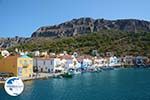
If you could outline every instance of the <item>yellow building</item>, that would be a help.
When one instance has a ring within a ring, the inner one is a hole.
[[[1,72],[6,73],[11,73],[15,76],[22,77],[31,77],[33,73],[33,59],[25,55],[23,56],[9,56],[5,58],[0,59],[0,72],[3,73]]]

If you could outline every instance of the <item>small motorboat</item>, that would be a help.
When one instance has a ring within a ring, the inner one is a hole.
[[[81,70],[79,69],[69,69],[67,72],[74,75],[75,74],[81,74]]]
[[[79,70],[74,70],[74,74],[81,74],[81,71]]]
[[[61,75],[61,76],[65,78],[72,78],[73,76],[74,75],[68,72]]]

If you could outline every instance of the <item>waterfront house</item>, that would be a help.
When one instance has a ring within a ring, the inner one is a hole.
[[[25,55],[20,56],[16,55],[17,56],[9,56],[5,58],[0,59],[0,72],[3,73],[11,73],[14,75],[12,76],[25,77],[31,77],[33,73],[33,59]]]
[[[103,67],[107,65],[107,59],[106,58],[98,57],[99,58],[96,57],[92,60],[94,60],[94,63],[93,63],[95,67]]]
[[[109,63],[108,66],[113,67],[121,66],[121,59],[120,59],[115,56],[111,56],[109,59]]]
[[[51,57],[53,58],[49,57],[40,57],[42,58],[38,57],[40,58],[34,58],[34,68],[36,72],[46,72],[47,73],[60,72],[64,71],[65,61],[59,58]]]
[[[35,69],[39,72],[51,72],[53,68],[52,65],[53,63],[51,58],[34,58],[33,63],[34,69]]]
[[[53,72],[57,73],[58,72],[64,72],[65,70],[65,66],[66,60],[64,59],[60,59],[59,57],[54,59],[53,67],[53,69],[54,67]]]
[[[55,72],[59,70],[62,70],[62,66],[60,66],[64,64],[61,64],[61,62],[59,58],[53,58],[47,57],[49,58],[45,57],[41,57],[43,58],[34,58],[34,69],[38,72],[44,72],[48,73]]]
[[[91,67],[93,63],[92,58],[91,56],[87,55],[82,55],[84,56],[79,56],[77,59],[80,64],[81,68],[86,68]]]
[[[141,56],[137,56],[136,58],[135,56],[134,63],[135,65],[140,66],[144,66],[148,64],[149,59],[147,57]]]
[[[131,56],[125,56],[123,59],[123,65],[128,66],[133,66],[134,65],[134,61],[135,57]]]
[[[63,60],[65,65],[65,69],[75,69],[79,67],[80,67],[78,62],[76,58],[72,55],[65,54],[67,55],[60,56],[61,60]]]

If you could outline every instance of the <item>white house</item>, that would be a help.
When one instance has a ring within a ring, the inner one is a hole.
[[[37,68],[38,72],[52,72],[53,70],[53,66],[52,68],[53,63],[51,58],[34,58],[33,63],[34,61],[33,65],[35,65],[33,66]]]
[[[38,71],[39,72],[49,72],[47,73],[56,72],[61,72],[65,70],[65,65],[66,61],[59,58],[34,58],[34,66]]]
[[[83,55],[85,56],[81,56],[77,58],[77,59],[80,64],[81,69],[82,68],[86,68],[91,67],[92,63],[93,65],[92,57],[87,55]]]
[[[40,51],[34,51],[33,53],[35,57],[39,57],[40,55]]]
[[[66,61],[62,59],[58,58],[54,58],[53,61],[53,66],[52,64],[53,68],[53,72],[63,72],[65,69],[65,65]]]
[[[124,64],[122,65],[134,65],[134,59],[136,58],[130,55],[123,57],[123,62]]]
[[[121,62],[120,59],[115,56],[111,56],[109,59],[109,66],[113,67],[117,66],[121,66]]]
[[[97,67],[103,67],[109,65],[107,63],[107,59],[105,58],[100,57],[98,58],[94,58],[94,66]]]
[[[67,55],[69,54],[61,56],[60,55],[60,59],[63,60],[65,65],[64,64],[65,69],[71,69],[69,68],[75,69],[79,67],[80,67],[79,64],[79,63],[75,57],[71,55]]]

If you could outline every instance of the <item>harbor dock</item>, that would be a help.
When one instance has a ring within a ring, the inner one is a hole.
[[[34,80],[43,79],[52,78],[54,76],[58,76],[62,74],[63,73],[36,73],[35,76],[31,77],[26,77],[20,78],[24,81],[29,81]],[[4,84],[6,82],[4,80],[0,80],[0,84]]]

